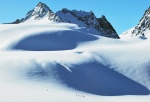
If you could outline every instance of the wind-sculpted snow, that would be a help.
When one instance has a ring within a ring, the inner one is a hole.
[[[149,65],[150,61],[150,56],[148,53],[150,52],[149,37],[149,31],[145,31],[147,39],[136,38],[132,39],[128,39],[122,35],[121,39],[113,39],[105,37],[94,35],[83,30],[85,29],[74,24],[64,23],[54,23],[38,21],[30,24],[29,23],[15,24],[6,24],[0,25],[0,76],[0,101],[5,102],[17,102],[19,96],[21,102],[49,102],[49,100],[54,102],[58,102],[65,97],[66,102],[81,102],[85,101],[90,102],[111,102],[110,100],[117,102],[129,102],[133,100],[141,102],[149,102],[150,78],[150,69]],[[119,95],[146,95],[144,96],[121,96]],[[89,95],[92,95],[90,101],[89,100]],[[112,98],[109,96],[118,96]],[[119,99],[123,97],[123,101]],[[130,31],[125,33],[132,33]],[[104,101],[100,98],[104,98]],[[73,96],[69,97],[73,94]],[[101,96],[104,95],[105,97]]]
[[[79,43],[87,41],[92,41],[98,39],[98,38],[89,34],[85,34],[87,33],[71,30],[69,31],[68,29],[68,31],[52,32],[45,32],[38,34],[33,35],[25,38],[20,41],[14,46],[11,48],[14,49],[26,50],[35,51],[48,51],[63,50],[67,50],[76,48]]]
[[[99,95],[111,96],[120,95],[145,95],[149,94],[149,90],[143,86],[136,82],[118,73],[99,63],[95,62],[90,62],[92,63],[85,63],[77,65],[72,66],[71,71],[69,71],[63,66],[61,64],[57,64],[56,67],[53,72],[55,72],[60,81],[64,83],[64,84],[77,90],[89,93]],[[38,75],[40,74],[41,76],[41,73],[37,73]]]
[[[46,83],[48,85],[48,89],[51,86],[55,85],[55,88],[64,87],[68,89],[72,88],[73,89],[84,92],[92,94],[109,96],[128,95],[147,95],[149,94],[149,90],[143,86],[136,82],[111,69],[96,61],[91,58],[86,57],[81,54],[80,57],[81,57],[81,61],[77,62],[78,61],[72,62],[60,61],[60,59],[58,58],[54,58],[54,60],[49,60],[52,58],[46,58],[44,59],[40,57],[36,59],[33,58],[36,54],[32,56],[26,58],[21,55],[25,53],[21,53],[19,54],[21,59],[15,58],[10,54],[15,54],[15,52],[9,53],[8,53],[7,58],[5,61],[0,61],[4,63],[0,65],[2,71],[0,72],[1,76],[0,80],[4,78],[2,77],[5,76],[4,80],[11,82],[17,81],[17,83],[32,82],[37,82],[38,84],[42,83]],[[73,59],[75,59],[69,55],[76,56],[79,54],[68,53],[68,57],[69,56]],[[61,55],[60,57],[63,57],[66,61],[66,59],[65,55]],[[85,57],[86,60],[84,61],[82,57]],[[14,61],[10,61],[10,59],[15,59]],[[26,54],[26,56],[30,56],[27,53]],[[44,55],[50,56],[47,54]],[[8,57],[12,57],[13,58],[8,58]],[[52,55],[50,52],[49,54]]]

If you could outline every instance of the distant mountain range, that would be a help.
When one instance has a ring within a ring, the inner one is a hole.
[[[35,8],[34,9],[29,11],[26,15],[26,17],[21,19],[17,19],[16,21],[12,22],[12,24],[17,24],[25,22],[34,22],[36,20],[48,20],[54,22],[63,22],[76,24],[80,27],[83,27],[82,31],[94,34],[103,36],[112,38],[119,39],[119,37],[117,33],[111,24],[106,18],[103,14],[102,17],[98,18],[95,15],[92,11],[90,12],[81,11],[73,10],[69,10],[65,8],[55,13],[49,8],[46,4],[39,2]]]

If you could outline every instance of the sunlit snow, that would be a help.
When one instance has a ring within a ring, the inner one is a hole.
[[[36,21],[38,22],[31,23],[27,22],[19,24],[1,24],[0,27],[0,76],[0,101],[3,102],[58,102],[62,101],[71,102],[116,102],[129,102],[133,101],[140,102],[148,102],[150,99],[149,93],[150,87],[150,70],[149,66],[150,60],[150,55],[148,54],[150,51],[150,47],[149,43],[150,36],[146,35],[147,39],[142,39],[138,37],[132,39],[125,36],[127,35],[122,35],[121,39],[116,39],[108,38],[87,33],[83,32],[81,28],[74,24],[64,23],[60,23],[46,22]],[[148,30],[147,33],[150,33]]]

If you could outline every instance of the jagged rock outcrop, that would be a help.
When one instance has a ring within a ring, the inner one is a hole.
[[[134,29],[132,33],[134,35],[140,35],[145,36],[144,32],[147,30],[150,30],[150,6],[145,12],[139,23]]]
[[[118,38],[117,32],[115,30],[108,20],[106,18],[103,14],[101,18],[98,18],[98,20],[100,27],[104,29],[104,30],[107,34],[107,36],[112,36],[116,38]]]

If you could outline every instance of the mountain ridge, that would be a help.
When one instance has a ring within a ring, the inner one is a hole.
[[[108,20],[104,17],[106,19],[99,18],[98,19],[92,11],[90,12],[73,10],[69,10],[65,8],[55,13],[45,4],[41,2],[39,2],[35,8],[31,10],[27,13],[25,18],[19,19],[18,19],[10,24],[17,24],[26,22],[30,20],[34,21],[35,20],[40,20],[44,19],[53,22],[60,22],[71,23],[76,24],[81,27],[85,27],[84,31],[90,33],[107,37],[112,38],[119,39],[119,37],[117,33],[113,27]]]
[[[112,38],[119,38],[116,31],[115,30],[103,14],[102,17],[98,18],[95,15],[92,11],[88,12],[85,11],[69,10],[65,8],[66,9],[62,9],[61,11],[56,12],[56,13],[60,18],[62,17],[61,21],[64,22],[75,23],[76,25],[76,21],[77,22],[79,23],[77,24],[82,27],[83,26],[87,27],[89,31],[90,30],[93,28],[97,31],[98,31],[97,33],[101,32],[101,35],[104,36]],[[76,19],[69,19],[73,16]],[[82,21],[80,22],[78,22],[78,21]],[[68,16],[70,17],[67,17]]]

